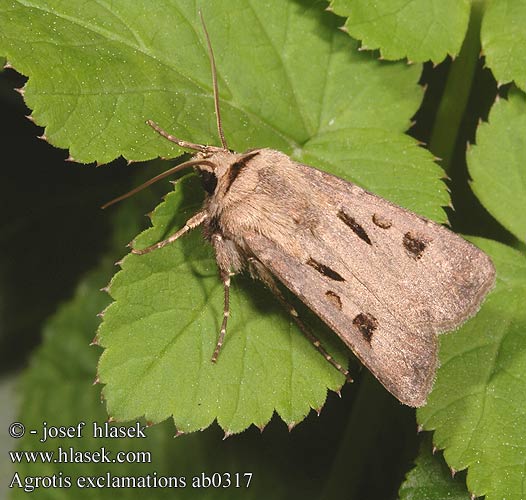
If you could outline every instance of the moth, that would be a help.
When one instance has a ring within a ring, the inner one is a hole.
[[[107,203],[106,207],[181,169],[193,166],[199,173],[206,196],[202,209],[189,219],[175,234],[147,248],[131,250],[136,254],[145,254],[170,244],[192,229],[202,226],[205,237],[213,247],[224,288],[224,311],[220,332],[211,361],[217,361],[227,330],[231,276],[244,271],[265,284],[288,310],[302,332],[331,364],[349,378],[348,370],[333,359],[303,322],[294,308],[288,304],[281,290],[283,284],[325,322],[389,391],[404,404],[416,407],[424,405],[434,381],[437,364],[437,334],[457,327],[476,313],[495,280],[494,266],[488,256],[473,245],[443,226],[400,207],[352,183],[295,161],[280,151],[264,148],[239,153],[229,150],[222,130],[215,62],[209,35],[201,15],[211,66],[216,118],[221,147],[196,144],[179,139],[166,132],[150,119],[147,123],[162,136],[183,148],[196,151],[192,159],[167,171],[128,193]]]

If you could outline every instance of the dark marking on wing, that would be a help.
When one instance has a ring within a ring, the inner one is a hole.
[[[378,327],[378,322],[375,317],[368,313],[360,313],[354,318],[353,323],[359,330],[367,342],[371,341],[374,332]]]
[[[403,238],[403,244],[405,248],[411,256],[417,260],[421,258],[423,253],[427,246],[427,242],[421,238],[415,235],[408,231]]]
[[[246,154],[238,161],[232,164],[229,169],[225,194],[229,191],[233,183],[236,179],[240,173],[243,168],[247,165],[248,161],[254,157],[259,154],[259,150]]]
[[[342,220],[347,226],[351,228],[354,233],[369,245],[372,245],[371,241],[369,237],[364,229],[354,218],[350,216],[341,209],[340,209],[337,214],[340,220]]]
[[[392,227],[392,222],[388,219],[382,216],[377,214],[373,214],[372,219],[373,223],[377,226],[383,229],[388,229]]]
[[[310,257],[306,263],[317,271],[321,274],[333,280],[342,282],[346,280],[338,273],[332,269],[330,267],[318,262]]]
[[[329,290],[325,292],[325,295],[328,301],[340,310],[342,309],[342,303],[341,299],[338,294],[330,290]]]

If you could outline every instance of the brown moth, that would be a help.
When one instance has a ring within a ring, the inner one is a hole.
[[[297,296],[328,325],[390,392],[404,404],[417,407],[424,405],[434,381],[437,364],[437,334],[457,327],[477,312],[485,296],[494,284],[495,272],[492,262],[486,254],[445,227],[393,204],[351,183],[312,167],[294,161],[282,152],[265,148],[239,153],[229,151],[221,126],[214,58],[207,30],[203,23],[211,62],[217,123],[222,147],[194,144],[172,137],[151,120],[147,121],[158,133],[181,147],[197,151],[192,160],[175,167],[106,205],[110,205],[179,170],[191,166],[200,174],[206,197],[203,207],[178,231],[167,239],[144,249],[134,249],[133,253],[144,254],[172,243],[191,229],[202,225],[205,237],[213,246],[224,287],[224,317],[212,361],[216,361],[224,340],[229,312],[229,291],[231,275],[246,271],[269,287],[281,303],[285,305],[302,331],[327,360],[348,377],[348,372],[329,355],[287,302],[280,289],[280,282]]]

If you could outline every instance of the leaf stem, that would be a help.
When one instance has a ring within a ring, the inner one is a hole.
[[[413,409],[400,404],[394,397],[390,395],[370,373],[364,370],[346,429],[343,433],[329,476],[319,500],[327,500],[337,498],[344,498],[348,500],[357,500],[365,498],[391,498],[398,489],[417,449],[416,423]]]
[[[447,173],[450,169],[452,160],[473,83],[478,60],[481,52],[480,37],[481,24],[484,10],[484,0],[476,0],[472,2],[470,19],[468,29],[459,56],[452,61],[444,92],[437,113],[430,142],[429,149],[442,160],[442,165]]]

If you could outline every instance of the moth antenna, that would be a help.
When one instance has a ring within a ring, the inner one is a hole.
[[[213,146],[209,146],[192,143],[175,137],[162,129],[159,125],[152,120],[148,119],[146,123],[155,130],[158,134],[181,147],[186,149],[190,149],[201,152],[206,153],[217,150],[222,150],[222,148],[217,148]]]
[[[212,162],[204,159],[198,160],[193,160],[185,162],[170,169],[158,175],[147,181],[141,185],[122,195],[112,200],[101,206],[102,210],[133,195],[151,185],[156,182],[181,170],[188,167],[199,165],[208,165],[215,169],[216,165]]]
[[[208,48],[212,77],[215,110],[218,132],[223,149],[228,149],[227,143],[223,132],[221,116],[220,111],[218,90],[217,75],[215,60],[212,46],[207,28],[201,11],[199,11],[199,14],[203,28]]]

